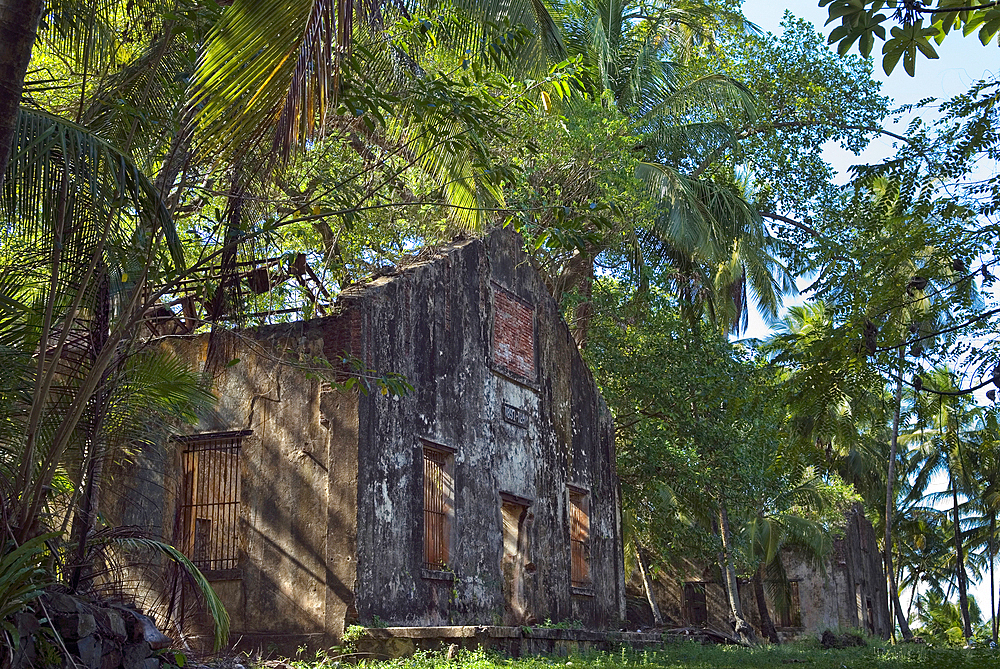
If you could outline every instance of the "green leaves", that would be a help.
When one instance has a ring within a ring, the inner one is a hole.
[[[878,12],[885,2],[873,2],[871,8],[866,8],[866,3],[861,0],[820,0],[820,7],[830,3],[828,24],[839,18],[842,24],[832,31],[829,39],[830,43],[839,42],[838,51],[841,55],[845,55],[857,40],[859,44],[859,50],[866,57],[870,55],[876,36],[883,40],[885,39],[885,29],[882,23],[886,20],[886,16]]]
[[[929,59],[937,59],[938,55],[928,38],[938,36],[939,30],[933,26],[924,28],[920,23],[916,23],[901,27],[897,26],[892,28],[891,32],[892,38],[886,42],[883,48],[883,68],[887,74],[891,73],[902,56],[904,69],[911,77],[915,74],[916,55],[917,51]]]
[[[900,0],[820,0],[819,6],[829,6],[827,24],[840,18],[841,24],[832,30],[829,36],[829,43],[838,43],[838,50],[843,56],[857,41],[859,50],[866,57],[872,53],[875,37],[883,41],[883,70],[890,75],[901,59],[906,73],[914,77],[918,52],[928,59],[937,59],[937,53],[928,38],[933,38],[939,45],[953,28],[961,26],[966,36],[978,31],[981,44],[987,45],[1000,30],[1000,10],[987,0],[938,0],[934,6]],[[884,8],[895,9],[893,17],[899,24],[891,29],[888,37],[882,24],[888,19],[880,10]]]
[[[42,534],[18,546],[10,540],[4,540],[0,547],[0,621],[19,610],[42,593],[44,587],[50,583],[51,578],[41,564],[48,554],[46,542],[55,538],[56,534]]]
[[[287,158],[292,146],[297,146],[324,130],[327,107],[339,94],[341,64],[350,47],[351,21],[356,5],[349,0],[295,0],[283,3],[236,0],[225,12],[209,36],[192,83],[194,90],[191,107],[197,109],[199,132],[207,151],[222,151],[229,155],[263,139],[270,132],[272,148]]]

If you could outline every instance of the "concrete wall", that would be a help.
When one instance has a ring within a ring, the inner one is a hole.
[[[835,533],[832,553],[821,565],[793,549],[784,549],[780,557],[788,579],[798,584],[801,622],[799,627],[781,628],[779,617],[770,601],[768,608],[780,635],[786,639],[804,635],[819,635],[823,630],[856,629],[887,639],[890,630],[885,579],[873,528],[860,509],[854,509],[845,516],[843,528]],[[667,626],[684,626],[692,624],[685,607],[684,582],[702,582],[705,588],[709,627],[731,632],[727,599],[715,567],[706,568],[683,558],[654,580],[654,592]],[[760,619],[753,591],[748,582],[740,582],[740,593],[745,617],[760,631]],[[629,583],[631,600],[637,603],[641,593],[641,579],[634,573]],[[648,624],[650,617],[640,609],[635,620]]]
[[[243,440],[240,461],[241,490],[239,530],[242,553],[237,570],[206,573],[230,614],[233,640],[248,646],[274,642],[293,649],[299,644],[326,645],[336,638],[353,618],[353,593],[356,571],[357,395],[334,391],[322,380],[330,366],[321,362],[326,332],[314,322],[271,327],[255,332],[217,333],[211,343],[208,335],[170,344],[174,352],[211,376],[213,389],[219,398],[217,410],[188,431],[193,435],[247,429],[253,433]],[[180,543],[176,509],[178,484],[164,487],[163,535]],[[178,472],[181,444],[167,450],[166,471]],[[165,477],[176,481],[176,472]]]
[[[434,258],[341,298],[346,313],[356,313],[365,334],[355,354],[373,368],[402,373],[415,390],[403,397],[373,393],[360,399],[358,586],[358,611],[363,622],[381,621],[397,625],[502,624],[509,612],[503,595],[501,508],[501,491],[530,501],[529,558],[535,569],[523,580],[524,621],[579,620],[591,627],[611,627],[624,615],[623,577],[617,479],[614,473],[613,422],[553,300],[522,252],[519,236],[502,231],[446,249]],[[422,448],[426,442],[454,450],[455,499],[448,575],[423,570],[422,523]],[[492,364],[494,292],[505,289],[534,308],[537,336],[536,379],[515,378]],[[589,490],[591,522],[590,567],[594,586],[588,591],[571,592],[568,483]],[[526,427],[503,419],[504,403],[527,415]]]
[[[393,275],[343,292],[333,316],[301,322],[169,341],[166,346],[210,377],[220,405],[187,432],[194,434],[248,429],[240,460],[242,484],[239,532],[243,550],[238,569],[209,575],[232,616],[233,637],[248,645],[290,647],[329,644],[352,622],[412,625],[522,623],[577,620],[592,628],[615,628],[624,615],[623,561],[612,418],[539,276],[528,266],[518,235],[500,230],[481,240],[461,242]],[[448,570],[423,569],[423,447],[428,444],[452,450],[455,489]],[[172,444],[129,474],[134,481],[149,478],[138,512],[166,537],[178,540],[177,496],[181,445]],[[494,363],[494,295],[498,290],[528,306],[535,323],[534,360],[520,360],[519,375]],[[528,504],[517,606],[513,608],[504,592],[501,491]],[[570,588],[569,484],[588,492],[590,512],[589,558],[592,588]],[[327,380],[338,377],[347,353],[368,369],[401,374],[414,389],[405,395],[382,394],[369,378],[369,393],[333,391]],[[516,411],[520,419],[504,420],[504,404]]]

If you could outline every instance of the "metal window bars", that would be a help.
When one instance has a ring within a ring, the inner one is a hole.
[[[249,432],[230,432],[179,438],[185,447],[181,454],[183,483],[180,507],[183,549],[195,565],[203,571],[234,569],[238,566],[241,545],[238,532],[241,484],[240,469],[240,453],[243,439]]]
[[[424,447],[423,455],[424,537],[424,567],[428,569],[441,569],[447,566],[449,555],[450,532],[449,521],[449,497],[451,486],[451,479],[447,466],[447,454]]]
[[[581,492],[570,491],[570,531],[571,553],[571,585],[577,587],[588,587],[591,583],[589,568],[588,544],[590,531],[587,495]]]

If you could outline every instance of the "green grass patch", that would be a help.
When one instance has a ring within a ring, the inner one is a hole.
[[[394,660],[361,663],[369,669],[739,669],[797,667],[804,669],[845,669],[962,668],[977,669],[1000,668],[1000,651],[983,648],[970,649],[936,648],[915,645],[858,647],[839,650],[822,650],[814,641],[749,649],[732,646],[702,645],[694,641],[664,645],[661,649],[641,651],[626,650],[612,653],[595,653],[581,656],[553,657],[548,656],[513,659],[482,651],[460,651],[450,662],[443,652],[419,652],[411,657]],[[298,661],[293,663],[296,669],[324,669],[341,665],[322,658],[313,663]]]

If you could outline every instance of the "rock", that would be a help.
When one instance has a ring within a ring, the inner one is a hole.
[[[71,640],[81,639],[90,635],[96,631],[96,621],[93,615],[88,613],[74,613],[55,616],[52,622],[59,633],[64,639]]]
[[[148,643],[144,641],[140,641],[126,645],[123,649],[121,665],[123,669],[143,669],[143,663],[150,655],[151,649]]]
[[[159,659],[155,657],[150,657],[143,661],[141,665],[141,669],[159,669],[160,665]]]
[[[95,615],[88,613],[81,613],[78,617],[78,623],[77,628],[78,638],[83,638],[92,635],[97,630]]]
[[[116,647],[111,647],[111,649],[102,656],[101,665],[101,669],[121,669],[123,660],[122,654]]]
[[[15,614],[15,624],[18,635],[22,638],[29,637],[40,629],[40,625],[35,615],[27,611],[23,611]]]
[[[143,628],[143,640],[148,643],[153,650],[158,650],[168,648],[172,645],[172,640],[160,631],[149,617],[142,614],[136,614]]]
[[[77,654],[82,664],[90,669],[101,669],[102,665],[102,641],[93,635],[88,635],[78,640],[76,644]]]
[[[100,619],[102,634],[118,641],[125,641],[128,635],[125,624],[121,616],[117,611],[109,609],[103,609],[101,613]]]
[[[12,669],[28,669],[36,666],[37,655],[34,637],[29,637],[22,639],[21,645],[15,653],[12,665]]]
[[[829,630],[825,630],[822,634],[820,641],[822,648],[827,649],[841,649],[849,647],[862,647],[866,645],[866,641],[859,634],[847,632],[838,636]]]
[[[150,617],[136,611],[125,608],[118,609],[126,619],[125,627],[128,632],[128,638],[132,641],[143,641],[149,644],[152,649],[156,650],[170,647],[172,640],[160,631]]]
[[[77,600],[69,595],[61,593],[50,593],[44,598],[46,606],[54,611],[62,613],[74,613],[78,612],[78,604]]]

